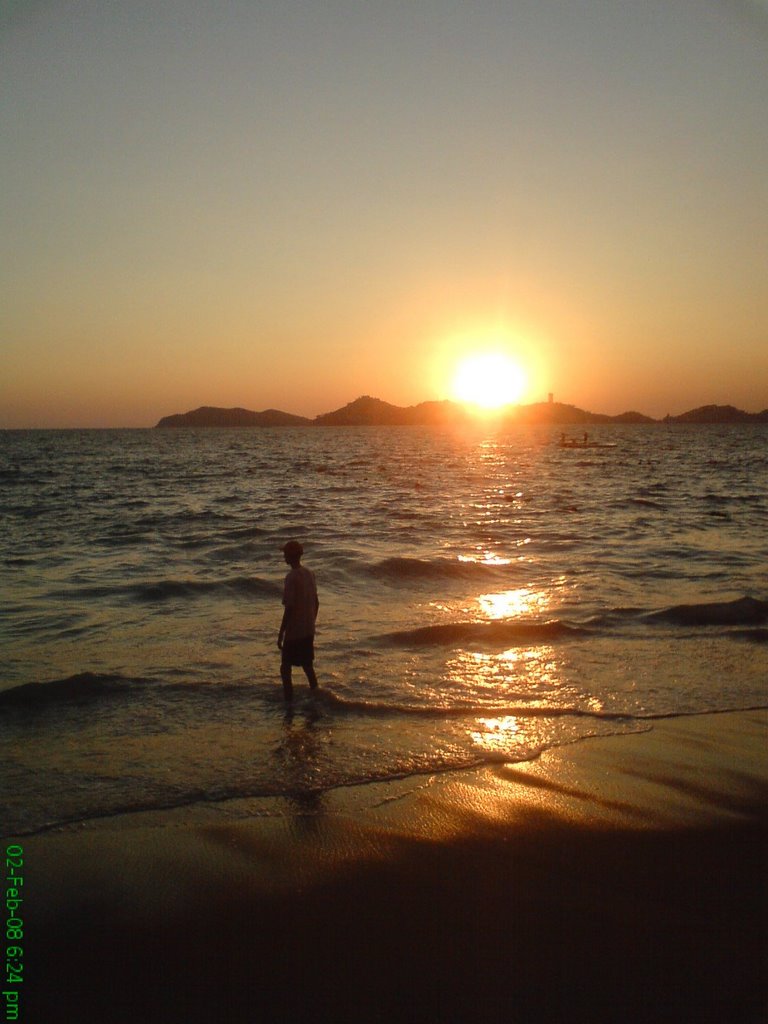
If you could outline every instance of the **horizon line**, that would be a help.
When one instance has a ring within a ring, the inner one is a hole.
[[[317,420],[336,414],[365,399],[377,402],[399,411],[416,409],[424,405],[447,405],[463,411],[478,421],[493,421],[509,415],[514,411],[539,406],[552,406],[573,409],[590,416],[604,417],[613,420],[629,415],[643,416],[652,424],[662,424],[669,419],[674,419],[708,409],[728,409],[754,418],[768,413],[768,407],[754,412],[737,407],[730,403],[708,403],[691,407],[680,413],[669,413],[657,418],[632,408],[616,414],[602,413],[584,409],[571,402],[556,401],[552,398],[538,401],[512,403],[490,409],[468,402],[463,402],[452,399],[426,399],[411,405],[397,405],[386,400],[367,395],[360,396],[335,409],[312,416],[293,413],[271,406],[261,410],[248,409],[244,406],[229,406],[201,405],[182,413],[164,414],[154,424],[136,425],[117,424],[106,426],[84,424],[64,426],[47,425],[0,426],[1,432],[22,431],[70,430],[155,430],[163,420],[186,416],[204,409],[226,412],[239,411],[257,415],[272,413],[293,416],[303,421],[292,426],[324,426]],[[603,425],[622,425],[607,423]],[[640,423],[628,425],[644,425]]]

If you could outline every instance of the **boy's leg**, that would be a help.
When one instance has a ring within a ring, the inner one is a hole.
[[[284,695],[284,699],[288,701],[292,700],[293,695],[292,680],[292,673],[290,664],[282,661],[280,671]]]
[[[302,666],[309,683],[310,689],[318,689],[318,683],[312,662],[307,662]]]

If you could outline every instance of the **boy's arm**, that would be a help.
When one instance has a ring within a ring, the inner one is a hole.
[[[290,606],[286,606],[284,610],[279,630],[277,642],[278,648],[282,649],[283,645],[286,628],[290,615],[291,610]]]
[[[295,597],[293,581],[290,572],[285,580],[282,601],[284,610],[279,630],[277,643],[279,648],[282,649],[287,626],[290,620]]]

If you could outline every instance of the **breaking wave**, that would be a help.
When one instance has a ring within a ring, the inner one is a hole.
[[[0,692],[0,708],[14,706],[40,707],[61,702],[80,702],[107,699],[111,697],[120,697],[129,690],[149,683],[149,679],[139,678],[130,678],[114,674],[103,674],[84,672],[60,679],[43,682],[29,682]]]
[[[684,604],[674,606],[659,611],[647,613],[646,618],[653,621],[659,621],[682,626],[761,626],[768,622],[768,602],[746,596],[739,599],[727,602],[715,602]]]
[[[569,625],[560,621],[555,620],[543,623],[498,621],[484,622],[454,622],[432,625],[409,630],[391,632],[383,635],[382,640],[398,646],[447,646],[464,643],[474,643],[523,645],[533,643],[551,642],[588,635],[590,631],[583,627]]]
[[[97,587],[85,586],[77,587],[73,593],[80,598],[95,599],[114,597],[124,597],[135,602],[160,602],[171,599],[191,599],[218,594],[238,594],[250,597],[259,596],[274,598],[282,593],[281,587],[275,582],[255,577],[245,577],[241,576],[219,580],[177,580],[169,579],[130,585],[101,586]],[[50,596],[70,598],[73,592],[57,592]]]
[[[507,578],[513,574],[517,575],[515,567],[510,564],[499,564],[449,559],[426,560],[406,557],[392,557],[380,561],[368,567],[369,574],[377,578],[398,581],[412,581],[422,579],[428,580],[435,579],[468,580],[502,576]]]

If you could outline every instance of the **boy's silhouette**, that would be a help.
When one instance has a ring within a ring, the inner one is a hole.
[[[319,604],[314,574],[300,563],[304,547],[298,542],[292,539],[283,548],[285,561],[292,567],[285,578],[283,598],[284,611],[277,642],[282,653],[281,666],[281,676],[285,700],[291,700],[293,695],[292,680],[292,665],[301,666],[307,678],[311,689],[317,689],[318,684],[313,665],[315,623]]]

